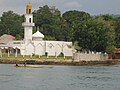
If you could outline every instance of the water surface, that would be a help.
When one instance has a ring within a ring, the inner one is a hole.
[[[120,90],[120,65],[104,66],[54,66],[54,68],[15,68],[14,65],[7,65],[3,64],[5,65],[0,65],[0,90]]]

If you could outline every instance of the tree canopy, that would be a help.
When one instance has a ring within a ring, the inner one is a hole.
[[[53,40],[72,41],[75,45],[77,44],[79,48],[76,49],[83,50],[101,52],[113,53],[115,49],[116,48],[120,48],[120,16],[116,15],[111,15],[107,14],[103,15],[92,16],[88,13],[87,12],[74,10],[66,11],[65,13],[61,14],[61,12],[55,7],[50,7],[47,5],[46,5],[42,7],[37,8],[39,9],[34,11],[33,12],[35,26],[34,31],[35,33],[36,29],[35,28],[39,28],[40,32],[42,32],[45,36],[45,38],[43,39],[49,40]],[[20,15],[15,13],[12,11],[6,11],[8,12],[3,12],[2,16],[0,18],[0,35],[6,34],[10,34],[18,38],[15,39],[23,39],[23,31],[22,23],[24,20],[24,15]]]
[[[1,19],[0,24],[0,31],[1,31],[0,35],[6,34],[10,34],[16,37],[20,37],[20,39],[22,35],[23,37],[23,30],[21,29],[23,29],[22,25],[23,19],[22,20],[23,17],[17,14],[12,11],[7,11],[9,12],[5,12],[3,13],[1,18],[0,19]]]

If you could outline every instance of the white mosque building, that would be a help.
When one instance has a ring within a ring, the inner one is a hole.
[[[33,22],[33,16],[31,12],[32,12],[32,6],[29,2],[26,7],[25,22],[21,24],[24,28],[24,40],[18,41],[13,40],[9,40],[5,43],[0,42],[0,51],[2,54],[5,50],[8,53],[13,53],[17,55],[17,54],[24,55],[41,55],[41,56],[46,54],[47,52],[48,56],[57,56],[61,54],[59,53],[63,53],[65,57],[66,56],[72,56],[73,54],[72,42],[58,41],[49,41],[43,40],[44,36],[41,32],[37,31],[37,32],[33,34],[32,32],[33,28],[36,25]],[[5,41],[4,39],[3,41]]]

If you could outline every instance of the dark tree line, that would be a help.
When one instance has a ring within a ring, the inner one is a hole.
[[[22,18],[24,17],[17,14],[12,11],[7,11],[9,12],[4,12],[0,18],[0,35],[6,34],[10,34],[14,36],[16,36],[17,39],[21,39],[23,35],[23,30],[22,23],[24,18]]]
[[[77,50],[95,51],[100,52],[114,53],[115,48],[120,48],[120,16],[106,14],[106,15],[91,16],[89,13],[82,11],[72,10],[74,11],[68,11],[62,14],[61,13],[58,9],[54,7],[50,7],[46,5],[42,7],[41,8],[40,6],[38,10],[33,11],[34,20],[35,26],[33,31],[35,32],[38,27],[40,31],[41,32],[45,35],[45,39],[48,40],[54,40],[71,41],[73,42]],[[22,23],[24,20],[24,15],[19,15],[15,13],[12,11],[7,11],[9,12],[4,12],[0,18],[0,35],[6,34],[10,34],[17,37],[15,38],[17,39],[23,39],[23,30]],[[77,43],[77,47],[76,45]]]

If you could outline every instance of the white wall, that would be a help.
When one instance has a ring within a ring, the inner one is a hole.
[[[25,14],[25,19],[26,19],[25,21],[26,23],[30,23],[29,20],[31,17],[31,23],[33,23],[33,15],[31,14]]]
[[[47,51],[49,56],[53,56],[57,55],[57,56],[62,52],[63,52],[65,56],[72,56],[72,48],[70,48],[67,46],[72,44],[72,42],[56,41],[46,41],[45,44],[46,42],[45,46],[46,44],[46,53]]]
[[[73,55],[73,59],[76,61],[103,61],[107,59],[108,57],[108,55],[104,54],[93,54],[79,53],[74,53]]]
[[[29,55],[33,54],[38,55],[45,55],[45,52],[48,52],[48,55],[51,56],[56,56],[60,55],[61,52],[63,52],[65,56],[72,56],[72,48],[67,47],[73,43],[71,42],[57,41],[31,41],[30,43],[29,41],[27,45],[26,43],[19,45],[18,43],[17,45],[15,44],[10,45],[13,47],[15,46],[15,47],[19,46],[20,47],[21,55]]]
[[[73,49],[69,49],[67,46],[63,48],[63,52],[65,56],[72,56],[73,55],[72,50]]]
[[[44,47],[44,43],[38,43],[35,47],[35,55],[44,55],[45,54]]]
[[[32,40],[35,41],[42,41],[43,39],[44,38],[36,37],[32,37]]]
[[[55,56],[56,49],[55,51],[56,47],[56,42],[54,41],[46,41],[45,44],[46,42],[45,46],[46,44],[46,52],[47,52],[49,56]]]
[[[57,43],[59,44],[56,44],[56,49],[55,47],[56,52],[56,56],[60,55],[60,54],[62,51],[61,44]]]
[[[34,49],[34,47],[31,43],[29,44],[25,47],[25,55],[30,55],[34,54],[35,47]]]

